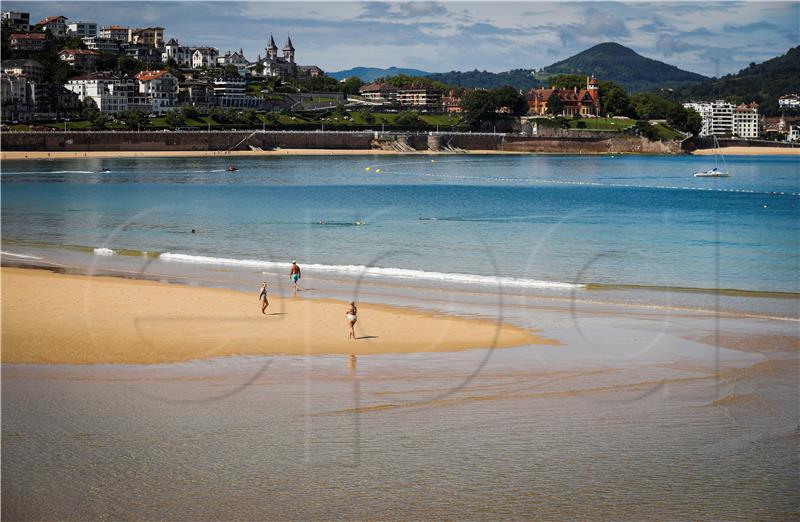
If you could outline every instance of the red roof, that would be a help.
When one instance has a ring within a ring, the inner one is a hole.
[[[16,34],[11,34],[10,39],[23,40],[46,40],[46,34],[42,33],[14,33]]]
[[[119,26],[117,25],[113,25],[109,27],[104,27],[101,29],[106,30],[128,30],[128,27]]]
[[[67,20],[67,17],[61,16],[50,16],[41,20],[34,25],[45,25],[56,20],[61,19]]]
[[[169,70],[157,70],[151,71],[147,70],[139,73],[134,77],[140,81],[149,81],[155,79],[160,78],[169,73]]]

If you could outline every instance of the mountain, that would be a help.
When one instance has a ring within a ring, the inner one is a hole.
[[[615,82],[630,92],[654,90],[666,86],[673,87],[692,82],[699,82],[709,79],[703,75],[683,70],[668,64],[642,56],[631,49],[616,43],[609,42],[596,45],[571,57],[548,66],[536,73],[535,78],[545,83],[550,76],[562,74],[594,74],[600,81],[609,80]]]
[[[753,63],[735,74],[730,74],[717,79],[711,79],[698,84],[684,86],[671,92],[669,96],[680,101],[695,100],[700,101],[722,99],[735,103],[748,103],[752,101],[759,103],[759,112],[767,116],[775,116],[781,113],[778,107],[778,97],[798,91],[797,79],[800,78],[800,46],[789,49],[787,53],[759,64]]]
[[[427,77],[432,80],[440,81],[446,84],[464,87],[481,88],[488,89],[502,87],[510,85],[518,89],[528,90],[543,83],[533,77],[533,70],[529,69],[516,69],[509,71],[497,73],[485,71],[480,71],[476,70],[463,72],[457,71],[452,71],[445,73],[432,73]]]
[[[327,73],[327,75],[339,80],[355,76],[359,78],[363,81],[369,83],[380,77],[395,76],[401,74],[409,76],[429,76],[431,73],[425,71],[409,68],[398,68],[393,66],[385,69],[364,67],[358,67],[341,71]]]

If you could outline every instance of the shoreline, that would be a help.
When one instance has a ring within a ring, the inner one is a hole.
[[[749,155],[782,156],[800,156],[800,147],[748,147],[734,146],[732,147],[720,147],[719,152],[724,155],[730,155],[734,156]],[[715,149],[698,149],[691,152],[692,155],[705,156],[712,156],[716,153]]]
[[[334,299],[270,297],[269,315],[261,315],[255,286],[251,293],[101,276],[66,275],[43,270],[3,267],[0,271],[3,290],[2,363],[59,364],[153,364],[183,362],[235,355],[365,355],[395,353],[447,352],[534,345],[557,346],[558,341],[541,337],[532,330],[489,320],[418,311],[405,307],[369,304],[359,305],[359,321],[356,325],[357,340],[348,339],[344,313],[348,304]]]

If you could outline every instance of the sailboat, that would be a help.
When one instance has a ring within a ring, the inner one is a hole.
[[[715,155],[715,166],[712,170],[695,172],[694,177],[702,178],[707,177],[729,177],[730,173],[728,172],[727,165],[723,156],[720,151],[719,143],[716,136],[712,134],[713,138]],[[722,158],[723,165],[725,170],[720,171],[718,166],[719,158]]]

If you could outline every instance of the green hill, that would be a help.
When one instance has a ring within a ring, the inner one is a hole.
[[[401,74],[409,76],[414,76],[418,77],[427,76],[431,73],[420,70],[408,68],[396,68],[398,67],[381,68],[357,67],[351,69],[327,73],[327,75],[339,80],[354,77],[359,77],[363,82],[369,83],[380,77],[396,76]]]
[[[535,75],[536,80],[547,82],[548,78],[561,74],[594,74],[599,80],[612,81],[631,92],[654,90],[666,86],[677,86],[691,82],[699,82],[709,79],[699,74],[682,70],[674,66],[642,56],[631,49],[616,43],[611,42],[599,44],[573,56],[544,68]]]
[[[723,99],[733,103],[747,103],[754,101],[760,104],[760,113],[771,117],[780,114],[778,107],[778,98],[783,95],[797,92],[800,75],[800,46],[789,49],[786,54],[758,64],[752,63],[746,68],[735,74],[730,74],[717,79],[711,79],[701,83],[676,89],[668,96],[679,101],[708,101]]]
[[[529,69],[516,69],[504,72],[496,73],[485,71],[480,71],[476,69],[472,71],[452,71],[444,73],[433,73],[428,76],[431,80],[436,80],[451,85],[455,85],[463,87],[492,89],[507,86],[511,86],[518,89],[528,90],[542,84],[533,77],[533,70]]]

